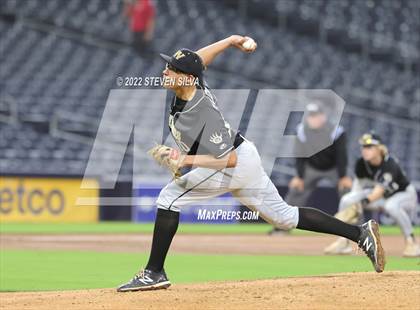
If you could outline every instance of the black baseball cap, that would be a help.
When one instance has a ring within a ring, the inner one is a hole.
[[[363,146],[379,145],[383,145],[381,137],[377,134],[372,132],[369,133],[366,133],[362,135],[362,136],[359,140],[359,144]]]
[[[201,84],[203,81],[203,72],[205,68],[203,64],[200,56],[195,52],[185,48],[182,48],[174,53],[172,56],[169,56],[161,53],[160,56],[168,63],[175,68],[184,73],[192,75],[198,78]]]

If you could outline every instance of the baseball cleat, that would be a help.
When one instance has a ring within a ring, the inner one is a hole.
[[[350,243],[346,238],[340,237],[337,240],[324,249],[324,253],[328,255],[348,255],[352,253],[353,249]]]
[[[373,220],[369,220],[369,221],[360,226],[361,232],[358,242],[358,246],[363,250],[371,261],[377,273],[383,272],[385,265],[385,254],[383,249],[381,243],[379,232],[379,225]]]
[[[118,287],[117,290],[118,292],[137,291],[155,290],[160,289],[164,289],[168,288],[171,284],[166,275],[165,271],[163,270],[160,272],[155,272],[147,269],[143,269],[138,273],[128,282]]]
[[[403,256],[406,257],[419,257],[420,255],[420,246],[411,238],[407,238],[406,242],[406,246],[403,252]]]

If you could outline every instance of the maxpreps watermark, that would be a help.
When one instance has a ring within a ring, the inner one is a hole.
[[[219,210],[213,210],[201,209],[198,210],[197,219],[199,221],[208,221],[215,220],[213,221],[224,220],[258,220],[259,216],[259,211],[242,211],[244,212],[234,210],[230,211],[218,209]]]
[[[172,77],[159,77],[155,76],[139,77],[122,77],[120,76],[116,78],[116,85],[119,87],[159,87],[179,85],[186,86],[191,86],[195,85],[195,86],[199,85],[199,78],[184,77],[180,77],[176,78]]]
[[[122,87],[118,89],[111,89],[107,100],[84,174],[83,189],[88,189],[93,187],[84,180],[102,178],[98,186],[102,189],[113,189],[116,185],[126,151],[132,154],[132,174],[131,178],[134,184],[151,184],[151,175],[156,184],[162,184],[167,181],[166,177],[152,168],[145,173],[145,167],[154,167],[154,161],[145,154],[147,148],[152,146],[154,141],[158,141],[163,144],[173,143],[172,136],[167,132],[167,105],[168,91],[164,89],[155,89],[151,87]],[[257,90],[237,89],[213,89],[214,97],[223,99],[218,104],[222,111],[228,109],[240,112],[230,115],[229,122],[238,126],[245,119],[246,136],[252,141],[258,141],[262,136],[269,137],[270,143],[259,143],[258,148],[259,153],[263,155],[263,166],[267,174],[271,175],[277,158],[307,158],[330,146],[333,142],[333,136],[329,139],[321,139],[313,144],[315,148],[294,148],[295,143],[299,140],[299,131],[286,133],[286,129],[293,112],[299,112],[303,121],[309,114],[306,106],[313,101],[322,102],[328,112],[328,120],[334,134],[339,130],[339,123],[344,111],[345,101],[331,90],[302,89],[298,90],[286,89],[261,89]],[[112,205],[132,205],[131,195],[127,197],[112,197]],[[98,200],[87,197],[79,197],[77,203],[84,205],[96,205]],[[147,82],[142,76],[136,79],[127,77],[127,84],[142,84]],[[244,118],[246,111],[245,107],[249,102],[253,102],[252,112]],[[267,184],[257,184],[249,190],[256,191],[263,190]],[[55,129],[53,135],[66,137],[69,133]],[[155,83],[164,83],[165,77],[154,78]],[[255,205],[262,205],[264,200],[253,201]],[[187,182],[186,187],[196,186],[191,182]],[[133,144],[128,143],[133,134]],[[229,184],[234,191],[236,184]],[[233,126],[232,130],[237,131],[238,127]],[[125,82],[121,76],[121,83]],[[176,83],[176,79],[171,82]]]

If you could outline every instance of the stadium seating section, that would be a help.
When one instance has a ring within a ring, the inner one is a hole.
[[[238,88],[285,88],[332,89],[346,101],[346,109],[341,123],[348,131],[350,163],[354,163],[359,150],[356,137],[371,129],[381,134],[391,150],[399,159],[411,179],[420,181],[420,90],[419,77],[412,65],[419,63],[419,2],[415,0],[401,1],[316,1],[310,0],[250,1],[247,13],[241,13],[231,1],[157,0],[157,17],[154,50],[170,54],[180,47],[195,49],[233,33],[248,34],[256,39],[260,47],[252,57],[232,50],[217,59],[207,74],[209,85],[213,88],[233,89]],[[0,10],[16,18],[0,20],[1,43],[0,102],[0,171],[9,174],[60,174],[79,175],[84,173],[95,135],[110,89],[116,87],[115,81],[117,76],[159,76],[163,67],[162,61],[155,55],[139,57],[130,46],[131,34],[122,12],[123,1],[79,0],[64,1],[48,0],[33,0],[29,1],[5,0],[0,3]],[[162,127],[147,116],[157,112],[160,103],[138,102],[144,118],[144,130],[151,131]],[[282,112],[276,102],[267,102],[267,128],[276,133],[279,122],[274,118]],[[275,169],[272,176],[277,184],[284,184],[289,177]],[[376,59],[365,54],[366,49],[388,55],[392,58]],[[120,174],[129,176],[131,172],[129,153]],[[278,164],[293,167],[293,159],[280,159]],[[255,141],[263,141],[268,132],[261,130]],[[317,35],[309,29],[306,34],[302,25],[317,28]],[[229,110],[226,116],[239,115],[241,110]],[[346,49],[347,44],[361,47],[361,51]],[[154,169],[147,167],[144,173],[155,174]],[[269,22],[276,19],[278,23]]]

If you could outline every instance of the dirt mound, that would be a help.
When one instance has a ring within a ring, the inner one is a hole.
[[[354,309],[417,309],[420,304],[420,271],[409,272],[386,272],[382,274],[368,273],[351,273],[317,277],[286,278],[267,280],[228,282],[219,282],[185,285],[175,285],[167,290],[143,292],[118,293],[113,289],[83,290],[75,291],[10,293],[0,293],[0,309],[227,309]]]

